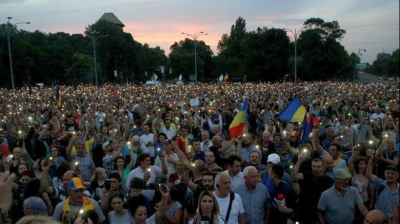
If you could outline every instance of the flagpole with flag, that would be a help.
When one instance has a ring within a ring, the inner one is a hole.
[[[245,123],[247,119],[247,115],[248,99],[246,98],[232,122],[229,127],[230,136],[231,138],[235,138],[243,134],[244,130]]]
[[[229,78],[228,74],[227,72],[223,80],[226,84],[227,83]]]
[[[279,119],[289,122],[302,122],[307,113],[307,112],[306,108],[302,105],[301,101],[297,98],[294,98],[279,115]]]

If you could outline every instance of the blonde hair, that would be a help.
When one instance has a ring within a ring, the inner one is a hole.
[[[211,191],[205,190],[203,190],[199,197],[198,204],[197,212],[193,218],[193,224],[200,224],[201,222],[202,213],[201,206],[201,201],[204,196],[209,196],[213,198],[214,203],[212,211],[212,223],[218,223],[219,219],[220,211],[218,203],[214,195]]]
[[[101,167],[97,167],[93,173],[91,180],[92,181],[94,181],[98,179],[100,175],[100,173],[105,169]]]
[[[30,216],[26,216],[20,219],[16,224],[61,224],[61,223],[45,216],[41,215],[28,215]]]

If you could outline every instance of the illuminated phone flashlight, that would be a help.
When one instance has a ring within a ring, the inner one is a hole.
[[[23,132],[20,130],[19,129],[18,134],[21,134]]]
[[[75,163],[75,166],[79,166],[79,162],[77,160]]]
[[[243,137],[246,137],[246,134],[243,134]]]
[[[76,134],[74,130],[72,133],[74,136]]]
[[[191,167],[195,168],[193,167],[195,167],[195,163],[191,163]]]
[[[32,120],[32,117],[27,118],[30,120]]]
[[[388,134],[385,134],[385,138],[389,137],[388,136]]]
[[[84,210],[82,209],[81,208],[79,212],[80,216],[83,216]]]
[[[360,144],[357,144],[357,147],[360,147]]]
[[[159,153],[161,149],[159,148],[157,148],[157,150]]]
[[[369,144],[372,145],[373,143],[372,139],[371,141],[370,139]]]
[[[147,168],[147,170],[146,171],[150,173],[151,172],[151,168]]]
[[[188,147],[187,153],[190,153],[192,150],[192,146],[190,144]]]
[[[53,157],[49,157],[49,160],[53,160]]]
[[[303,154],[306,155],[307,155],[308,151],[305,147],[303,150]]]
[[[288,166],[291,168],[289,169],[293,169],[293,165]]]
[[[342,135],[339,137],[343,139],[343,135]]]
[[[259,149],[259,145],[255,145],[257,146],[255,147]]]
[[[287,132],[288,131],[283,131],[283,137],[286,138]]]

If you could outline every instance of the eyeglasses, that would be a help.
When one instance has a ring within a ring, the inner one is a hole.
[[[29,210],[27,209],[32,209],[34,208],[29,206],[24,206],[23,209]]]

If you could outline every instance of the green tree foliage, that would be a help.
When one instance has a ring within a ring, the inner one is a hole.
[[[194,68],[194,40],[186,38],[178,43],[176,41],[170,48],[171,52],[169,55],[169,66],[173,69],[174,77],[175,78],[182,74],[184,80],[189,81],[189,76],[195,73]],[[213,53],[210,46],[206,45],[204,41],[196,40],[196,50],[197,70],[198,80],[206,80],[210,78],[210,75],[214,68],[213,61]]]
[[[153,48],[135,41],[130,33],[123,33],[122,29],[109,22],[100,21],[87,27],[84,34],[70,34],[61,32],[48,34],[40,31],[30,32],[19,30],[17,26],[10,27],[10,32],[14,73],[14,78],[17,88],[26,85],[33,85],[40,82],[50,85],[52,81],[57,80],[62,84],[71,83],[71,80],[66,80],[72,73],[71,68],[76,67],[72,59],[80,58],[84,55],[89,56],[93,59],[93,44],[91,36],[99,37],[101,35],[109,35],[97,39],[96,50],[99,83],[112,82],[120,81],[121,75],[124,81],[128,78],[130,82],[135,81],[144,81],[149,77],[143,77],[146,71],[150,74],[155,73],[159,73],[159,67],[167,64],[168,60],[163,50],[158,47]],[[9,61],[7,41],[7,24],[0,24],[0,77],[3,81],[0,86],[11,87]],[[88,79],[83,79],[82,82],[94,83],[94,63],[91,64]],[[114,70],[118,70],[118,75],[117,80],[114,76]]]
[[[72,65],[67,70],[66,76],[67,84],[89,83],[93,78],[92,79],[93,73],[92,74],[93,66],[93,57],[85,54],[79,53],[75,53],[72,58]]]
[[[349,65],[350,60],[348,54],[339,41],[343,38],[346,31],[341,29],[337,21],[326,22],[319,18],[311,18],[304,22],[304,27],[306,30],[302,32],[298,40],[298,55],[300,55],[302,60],[299,64],[299,71],[298,78],[305,80],[327,80],[327,79],[343,77],[343,73],[347,75],[351,75],[352,71],[351,67]]]
[[[391,56],[383,59],[376,59],[373,63],[371,67],[370,65],[367,69],[368,72],[382,76],[399,76],[400,68],[399,64],[400,60],[399,58],[400,50],[396,48],[396,50],[392,52]]]

